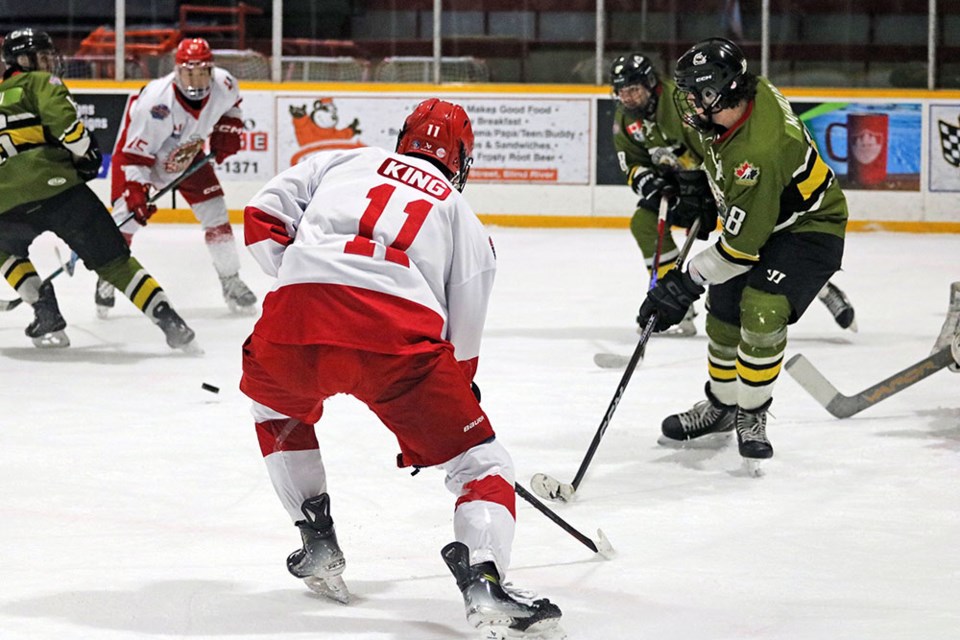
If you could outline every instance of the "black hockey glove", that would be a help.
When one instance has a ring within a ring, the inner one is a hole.
[[[705,288],[695,283],[688,273],[682,272],[678,269],[672,269],[663,276],[649,293],[640,308],[637,321],[640,326],[644,327],[651,316],[656,312],[657,318],[654,330],[658,332],[666,330],[682,321],[688,309],[704,292]]]
[[[83,156],[72,156],[73,163],[79,177],[86,182],[92,180],[98,176],[102,165],[103,158],[95,137],[88,132],[90,139],[90,144],[86,152]]]
[[[481,401],[481,392],[479,386],[475,382],[471,382],[471,390],[476,399],[478,403]]]
[[[665,196],[669,198],[675,197],[678,192],[678,187],[673,171],[668,171],[661,173],[654,170],[647,170],[637,174],[631,182],[631,186],[635,193],[640,196],[637,206],[657,213],[661,198]]]
[[[716,229],[718,216],[716,203],[709,185],[705,172],[701,170],[685,170],[677,172],[675,176],[678,186],[678,196],[671,204],[668,214],[668,223],[672,226],[690,228],[696,220],[700,219],[701,223],[697,236],[698,239],[705,240]]]

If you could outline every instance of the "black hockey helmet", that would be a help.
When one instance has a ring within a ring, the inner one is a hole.
[[[5,36],[2,47],[2,56],[4,64],[9,68],[25,72],[34,71],[46,71],[59,76],[62,71],[62,64],[59,53],[50,37],[46,32],[36,31],[30,28],[14,30]]]
[[[679,58],[675,69],[674,76],[677,86],[674,99],[685,121],[701,131],[710,121],[709,116],[727,108],[735,106],[745,97],[743,90],[748,75],[746,59],[741,49],[733,42],[724,38],[715,37],[698,42]]]
[[[625,109],[636,117],[651,119],[656,112],[659,95],[659,79],[650,60],[644,55],[637,53],[617,57],[612,63],[610,73],[613,96],[622,102]],[[620,94],[622,89],[637,85],[643,86],[649,94],[648,99],[641,105],[632,107],[622,101]]]

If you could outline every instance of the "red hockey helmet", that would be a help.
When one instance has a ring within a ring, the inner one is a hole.
[[[192,100],[201,100],[209,94],[214,63],[213,53],[207,41],[202,38],[188,38],[179,43],[175,56],[176,69],[174,78],[177,88],[188,98]]]
[[[431,98],[420,103],[406,119],[398,137],[396,150],[398,153],[424,157],[443,169],[457,190],[462,191],[466,183],[468,173],[473,160],[472,156],[474,137],[469,117],[461,106],[435,98]]]

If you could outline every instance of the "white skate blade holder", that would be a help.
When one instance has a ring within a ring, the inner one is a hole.
[[[536,623],[523,632],[501,625],[486,626],[482,628],[479,638],[486,640],[566,640],[568,636],[562,628],[554,621],[544,621],[550,622],[549,626],[541,626]]]
[[[338,575],[326,578],[322,578],[311,576],[303,579],[307,587],[312,591],[320,595],[342,604],[349,604],[351,599],[351,595],[342,577]]]

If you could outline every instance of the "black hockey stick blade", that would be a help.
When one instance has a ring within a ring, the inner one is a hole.
[[[786,371],[832,415],[840,419],[852,416],[895,394],[946,367],[954,362],[950,349],[947,347],[856,394],[848,396],[842,394],[801,354],[794,355],[785,365]]]
[[[597,530],[598,539],[595,541],[585,535],[571,525],[541,502],[521,485],[515,482],[514,488],[517,494],[552,521],[592,551],[605,559],[612,559],[616,553],[609,541],[600,529]]]

